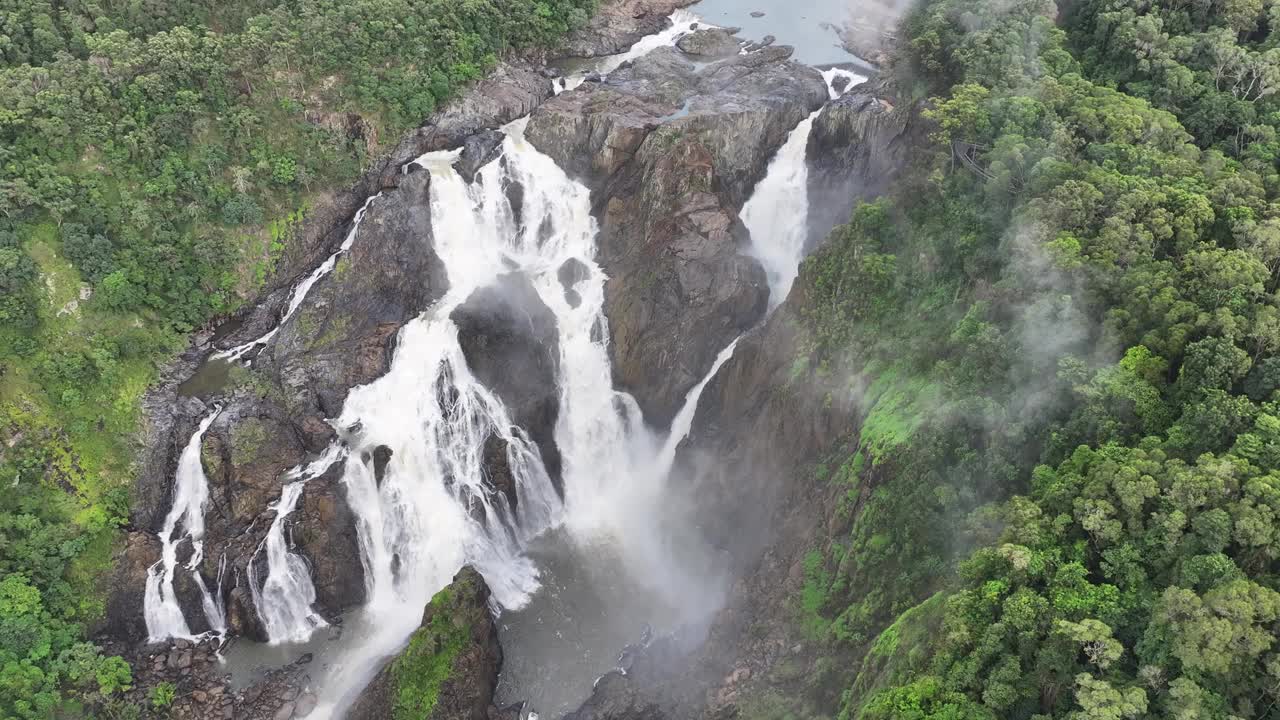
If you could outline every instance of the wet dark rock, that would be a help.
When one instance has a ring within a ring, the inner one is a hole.
[[[453,166],[460,176],[469,183],[473,181],[480,168],[497,158],[500,153],[505,134],[495,130],[484,130],[468,138],[464,142],[462,151],[458,159]]]
[[[748,240],[737,214],[791,129],[826,100],[827,90],[818,71],[790,61],[791,48],[776,47],[699,66],[676,48],[661,48],[637,60],[631,69],[615,71],[596,89],[562,94],[537,109],[525,133],[532,143],[590,186],[600,222],[599,261],[610,278],[605,290],[616,381],[636,397],[650,424],[667,426],[689,390],[704,375],[720,350],[764,314],[768,288],[760,264],[740,252]]]
[[[385,475],[386,467],[390,462],[393,453],[391,449],[383,444],[374,449],[371,460],[372,459],[376,484],[380,487]]]
[[[493,491],[501,496],[513,513],[518,512],[518,498],[516,482],[509,461],[509,444],[498,435],[491,434],[486,440],[483,447],[482,456],[486,478]]]
[[[257,642],[265,642],[269,639],[258,615],[249,589],[244,586],[238,586],[231,589],[227,598],[227,616],[228,632],[237,637],[242,637]]]
[[[314,412],[323,417],[338,417],[349,388],[375,380],[388,370],[394,348],[393,339],[401,327],[444,293],[449,284],[434,250],[430,218],[430,175],[422,172],[404,177],[399,187],[372,202],[350,250],[339,259],[333,272],[314,284],[306,304],[286,322],[260,360],[265,372],[276,376],[285,393],[285,404],[298,408],[314,407]]]
[[[763,39],[759,42],[761,47],[768,47],[772,45],[776,42],[776,36],[769,34],[771,35],[765,35]]]
[[[577,57],[596,57],[616,54],[624,51],[643,37],[661,31],[670,25],[668,18],[674,10],[693,4],[697,0],[619,0],[615,2],[602,3],[585,27],[570,34],[561,46],[566,55]]]
[[[756,18],[760,18],[765,17],[766,13],[762,11],[752,11],[750,14],[751,17]]]
[[[122,548],[113,557],[112,572],[108,580],[108,587],[105,625],[116,636],[134,643],[142,642],[146,638],[147,628],[141,610],[144,600],[146,580],[149,568],[161,559],[161,544],[155,536],[145,532],[134,531],[129,533]]]
[[[496,284],[476,291],[450,316],[458,327],[459,342],[470,368],[477,379],[502,399],[515,423],[526,431],[539,448],[550,476],[558,486],[560,474],[560,454],[553,435],[559,410],[559,392],[557,386],[559,348],[556,318],[543,302],[527,277],[519,273],[502,276]]]
[[[685,53],[703,58],[720,58],[735,55],[739,52],[740,46],[738,39],[724,29],[706,29],[693,32],[682,37],[677,41],[676,46]]]
[[[883,195],[905,165],[918,133],[907,108],[897,109],[881,83],[864,83],[849,90],[834,102],[815,120],[807,145],[810,247],[820,244],[832,227],[845,221],[856,202]]]
[[[467,567],[461,570],[450,585],[435,596],[425,609],[421,625],[411,638],[408,647],[381,669],[370,684],[360,695],[347,715],[348,720],[384,720],[393,716],[393,708],[404,701],[398,678],[418,676],[421,668],[443,662],[448,663],[449,673],[442,683],[433,707],[415,716],[427,720],[488,720],[502,660],[496,625],[488,607],[490,592],[483,579],[474,569]]]
[[[307,483],[294,516],[296,520],[292,534],[296,551],[309,561],[313,584],[316,592],[316,609],[324,618],[334,618],[346,610],[364,602],[366,592],[356,519],[346,500],[346,491],[341,481],[342,464],[338,464],[322,477]]]

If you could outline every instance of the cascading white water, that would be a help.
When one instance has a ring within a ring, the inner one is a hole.
[[[198,570],[203,555],[204,513],[209,496],[208,484],[201,461],[201,447],[204,434],[220,412],[216,408],[200,424],[180,456],[174,483],[172,505],[166,517],[160,537],[162,545],[161,559],[149,569],[144,595],[144,615],[150,641],[157,642],[171,637],[182,638],[193,637],[174,591],[174,581],[178,568],[178,549],[184,541],[191,541],[192,553],[184,567],[191,572],[202,595],[202,604],[211,630],[216,633],[225,633],[225,621],[220,602],[211,597]]]
[[[770,162],[765,177],[759,182],[740,215],[751,236],[751,252],[764,266],[770,289],[769,308],[774,308],[784,300],[798,273],[799,265],[805,254],[808,235],[808,174],[806,150],[813,124],[822,111],[821,107],[798,124]],[[846,89],[866,79],[847,70],[832,68],[823,72],[831,99],[839,98],[843,91],[836,90],[833,83],[838,76],[850,79]]]
[[[429,498],[377,487],[370,470],[355,452],[344,467],[349,503],[356,509],[369,589],[392,594],[407,558],[417,558],[437,568],[404,591],[412,598],[458,568],[464,556],[484,570],[504,567],[512,572],[487,572],[497,597],[514,607],[536,586],[536,570],[518,554],[521,539],[549,525],[561,511],[535,447],[520,430],[512,427],[499,400],[472,379],[447,322],[407,326],[401,338],[402,348],[434,347],[444,338],[446,350],[425,354],[408,352],[405,357],[426,363],[403,368],[399,377],[430,376],[438,380],[436,391],[457,394],[440,407],[436,448],[468,448],[457,458],[446,452],[443,477],[453,498],[464,498],[468,517],[445,511],[447,522],[437,523],[438,517],[409,518],[402,513],[416,511],[412,501],[431,503]],[[575,192],[562,198],[576,209],[568,246],[548,254],[536,238],[544,218],[558,215],[564,207],[528,207],[517,244],[474,258],[466,241],[469,229],[483,228],[495,239],[512,232],[511,208],[489,192],[470,221],[460,218],[450,259],[442,254],[455,290],[437,309],[441,318],[465,296],[466,277],[489,278],[497,265],[522,253],[545,301],[568,307],[553,276],[557,254],[589,261],[595,228],[590,223],[585,189],[575,185]],[[144,610],[151,639],[191,636],[172,588],[179,543],[188,536],[194,544],[189,570],[202,559],[203,509],[208,490],[199,461],[201,443],[214,415],[210,415],[191,438],[183,454],[164,534],[162,559],[149,571]],[[289,552],[283,530],[301,492],[303,480],[287,485],[275,505],[276,517],[258,552],[266,551],[267,573],[259,586],[252,571],[250,581],[260,615],[273,642],[303,638],[316,624],[310,605],[314,593],[304,560]],[[479,486],[473,471],[478,467],[475,439],[485,428],[505,441],[521,490],[519,530],[502,502],[495,505]],[[276,326],[259,337],[212,356],[215,360],[240,361],[267,344],[299,309],[314,285],[333,270],[339,257],[352,247],[365,214],[380,193],[371,196],[355,215],[342,245],[292,290],[286,310]],[[594,342],[587,336],[608,337],[602,310],[602,272],[590,261],[591,277],[579,282],[584,311],[563,313],[561,323],[575,332],[562,332],[562,351],[579,355]],[[481,532],[462,544],[466,553],[436,552],[434,545],[414,549],[403,544],[412,534],[388,542],[386,527],[398,523],[420,530],[427,519],[443,538],[469,523],[474,532],[476,508],[508,529],[501,543],[498,533]],[[593,393],[594,383],[565,391],[575,404],[614,416],[619,407],[626,417],[598,437],[626,436],[617,427],[643,429],[638,408],[629,396]],[[688,33],[697,18],[684,10],[675,12],[666,31],[642,39],[626,52],[603,59],[592,69],[602,74]],[[222,587],[226,556],[221,557],[215,593],[209,593],[202,577],[193,571],[208,622],[215,632],[226,632]],[[438,204],[451,207],[472,193],[458,177],[436,166]],[[609,377],[607,355],[600,340],[582,364],[596,380]],[[553,169],[569,184],[550,159],[529,152],[530,167],[516,169],[531,186],[543,167]],[[587,72],[557,83],[556,92],[578,86]],[[294,469],[287,477],[314,477],[321,472]],[[496,187],[498,170],[487,170],[487,187]],[[450,162],[457,153],[436,154],[435,162]],[[346,414],[370,416],[354,403]],[[393,628],[390,633],[397,643],[408,632]],[[412,453],[403,453],[397,462],[413,463]],[[180,523],[186,534],[173,538]],[[485,246],[492,252],[501,245],[492,242]],[[383,387],[395,389],[395,381],[385,381]],[[403,617],[416,620],[417,609]],[[506,213],[497,222],[491,213]]]
[[[336,441],[314,462],[290,470],[284,478],[292,481],[283,486],[280,499],[270,506],[277,514],[265,537],[251,557],[246,571],[252,599],[270,643],[306,642],[316,629],[327,626],[327,622],[312,608],[316,595],[307,561],[299,555],[290,551],[290,544],[285,534],[287,518],[295,509],[308,481],[320,476],[345,457],[347,451],[341,441]],[[264,555],[267,563],[266,576],[259,580],[258,563]]]
[[[719,371],[722,366],[731,358],[741,337],[734,340],[719,353],[705,377],[687,393],[683,405],[673,420],[671,428],[658,456],[657,473],[664,477],[670,473],[679,444],[689,435],[701,395],[706,387]]]
[[[556,94],[574,89],[582,84],[587,76],[593,73],[606,76],[626,62],[634,60],[658,48],[673,45],[682,36],[692,32],[692,26],[696,24],[701,28],[713,28],[717,27],[699,19],[695,14],[683,9],[678,9],[668,18],[671,25],[661,32],[642,38],[625,52],[603,58],[593,64],[588,68],[557,79],[553,83],[553,89]]]
[[[277,514],[263,543],[250,561],[248,571],[252,598],[271,644],[286,642],[305,642],[314,630],[327,624],[312,608],[316,595],[306,561],[296,554],[290,552],[284,530],[286,519],[293,512],[305,486],[305,481],[296,481],[283,486],[281,499],[271,506]],[[254,569],[255,562],[264,551],[268,560],[268,571],[265,579],[260,585],[256,580]]]
[[[338,250],[332,254],[306,278],[293,288],[285,314],[273,328],[261,336],[225,351],[215,353],[212,358],[233,361],[238,361],[253,350],[263,347],[278,333],[280,329],[298,310],[313,286],[322,278],[332,272],[340,255],[349,250],[355,239],[364,216],[370,206],[383,193],[377,193],[367,199],[354,216],[351,227]]]
[[[335,444],[320,462],[342,463],[347,500],[355,516],[368,594],[363,616],[372,620],[370,631],[333,664],[323,682],[321,702],[311,719],[332,717],[417,627],[423,606],[465,564],[473,564],[485,577],[499,606],[518,609],[538,588],[538,569],[522,552],[530,537],[561,523],[574,541],[593,547],[607,545],[631,575],[673,593],[706,581],[654,528],[669,512],[665,487],[678,444],[688,435],[701,393],[737,347],[737,340],[721,351],[703,381],[690,390],[665,439],[647,428],[634,398],[613,389],[604,303],[604,273],[594,262],[596,230],[588,191],[523,140],[524,120],[508,125],[501,159],[483,167],[474,185],[465,183],[451,167],[458,152],[430,153],[417,161],[431,173],[431,212],[435,250],[450,280],[449,294],[401,330],[388,374],[351,392],[335,426],[344,429],[344,445]],[[471,375],[449,315],[474,292],[512,271],[525,274],[558,322],[560,411],[555,437],[563,458],[564,500],[556,495],[536,447],[512,421],[501,400]],[[287,523],[308,481],[324,471],[292,470],[274,509],[277,515],[254,559],[267,562],[267,573],[249,571],[252,594],[272,642],[303,640],[323,622],[311,608],[315,595],[306,561],[289,550]],[[804,192],[804,176],[795,182],[814,115],[796,129],[770,165],[769,176],[786,171],[777,186],[762,181],[751,201],[799,187],[801,198],[772,203],[794,218]],[[491,435],[505,442],[518,500],[519,518],[486,482],[482,450]],[[596,66],[601,74],[689,32],[697,17],[678,10],[671,28]],[[281,325],[297,311],[314,283],[332,270],[339,255],[349,249],[373,196],[361,207],[341,248],[294,289]],[[258,339],[219,354],[238,361],[273,338],[279,326]],[[582,264],[569,299],[557,272],[568,260]],[[375,478],[369,455],[380,445],[393,451],[380,481]],[[168,574],[168,603],[156,604],[164,613],[176,609],[183,634],[189,634],[172,595],[172,572]],[[524,189],[520,212],[514,212],[504,188],[515,183]],[[791,250],[790,284],[804,247]],[[577,86],[585,72],[558,84],[557,91]],[[152,581],[148,579],[148,626],[151,631]],[[197,459],[205,425],[192,439]],[[164,584],[157,573],[156,598],[163,599]],[[770,237],[747,221],[754,238]],[[774,290],[774,305],[786,294]]]
[[[822,75],[827,84],[829,96],[832,100],[837,99],[851,88],[865,81],[866,77],[852,71],[838,67],[833,67],[822,71]],[[835,86],[835,82],[838,77],[844,79],[848,82],[838,91]]]

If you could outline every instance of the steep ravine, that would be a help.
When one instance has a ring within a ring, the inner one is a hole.
[[[666,428],[729,343],[761,321],[768,306],[768,288],[759,263],[744,251],[750,240],[738,214],[792,128],[827,101],[828,89],[817,71],[789,61],[789,48],[770,48],[716,58],[663,47],[622,66],[604,79],[552,97],[551,83],[528,68],[506,66],[373,169],[358,188],[379,191],[356,228],[303,233],[320,240],[298,256],[319,260],[349,237],[351,243],[269,338],[226,367],[227,386],[200,399],[178,397],[176,386],[189,378],[212,347],[205,339],[171,369],[172,382],[149,397],[150,426],[130,543],[120,558],[110,605],[110,630],[135,647],[147,636],[141,588],[160,551],[154,535],[164,524],[177,461],[197,425],[217,410],[197,448],[210,493],[204,512],[203,557],[192,562],[190,543],[180,543],[172,587],[191,634],[211,629],[200,583],[212,592],[232,638],[280,639],[255,598],[279,568],[264,559],[274,537],[314,595],[315,623],[331,623],[383,590],[371,573],[369,506],[353,498],[352,473],[363,473],[382,510],[409,472],[407,444],[379,440],[383,421],[353,411],[352,389],[386,384],[412,356],[398,356],[423,311],[450,307],[462,361],[478,383],[468,391],[455,371],[427,385],[423,403],[441,403],[443,422],[452,423],[450,407],[475,393],[504,407],[476,415],[498,424],[475,440],[476,485],[452,469],[440,478],[480,537],[518,539],[564,517],[592,516],[581,503],[582,451],[565,442],[582,416],[562,390],[559,407],[547,393],[547,378],[572,377],[576,341],[608,350],[603,367],[623,406],[634,399],[634,418],[617,426],[634,461],[637,442],[661,444]],[[535,243],[571,241],[581,225],[561,225],[559,198],[530,195],[541,158],[553,161],[586,189],[595,254],[508,255],[506,270],[520,273],[471,286],[457,275],[456,224],[441,231],[444,186],[477,203],[481,223],[491,213]],[[697,455],[730,457],[768,486],[768,467],[744,442],[737,423],[714,443],[716,418],[745,418],[759,430],[778,430],[786,403],[750,407],[724,387],[730,374],[739,393],[777,381],[783,361],[761,347],[786,342],[787,302],[766,325],[747,337],[704,391],[713,408],[699,411],[693,429],[696,450],[681,451],[681,475],[729,496],[722,479],[689,474]],[[873,193],[871,173],[894,165],[898,134],[862,114],[891,111],[866,103],[824,111],[816,123],[808,156],[821,157],[863,143],[850,167],[869,176],[852,184]],[[229,350],[266,334],[295,296],[284,285],[215,345]],[[252,716],[202,676],[177,672],[179,682],[200,684],[200,694],[184,695],[191,717]],[[294,672],[275,717],[305,716],[315,702],[297,703],[306,673]],[[819,417],[812,428],[778,438],[796,453],[824,442],[833,431]],[[728,501],[705,522],[711,547],[723,542],[716,533],[746,512]],[[487,140],[472,131],[497,127],[533,109],[528,124]],[[384,560],[394,587],[413,559],[398,552]],[[496,602],[519,603],[515,588],[499,582]],[[570,326],[597,302],[602,320]],[[282,501],[284,485],[299,482],[295,505]],[[556,487],[550,496],[530,488],[541,477]],[[400,173],[403,159],[435,152]],[[627,524],[581,532],[624,533]],[[289,472],[321,458],[308,473]],[[438,152],[465,144],[461,156]]]

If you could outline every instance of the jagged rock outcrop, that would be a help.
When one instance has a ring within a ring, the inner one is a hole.
[[[333,272],[316,283],[300,310],[281,328],[273,343],[259,356],[258,363],[285,390],[287,406],[300,418],[310,413],[314,419],[339,416],[349,388],[380,378],[390,366],[394,337],[401,327],[445,293],[449,283],[434,251],[430,213],[430,174],[420,169],[407,174],[396,189],[387,191],[369,206],[351,249],[339,258]],[[306,429],[315,428],[319,435],[309,440],[322,448],[328,441],[328,433],[313,421]]]
[[[659,32],[669,25],[668,17],[677,9],[693,4],[697,0],[621,0],[602,5],[584,27],[572,33],[562,44],[563,53],[572,57],[596,57],[623,52],[644,36]]]
[[[503,658],[496,625],[488,606],[490,591],[483,578],[472,567],[464,567],[449,586],[438,592],[425,609],[420,627],[410,638],[407,647],[383,667],[360,695],[347,714],[348,720],[385,720],[389,718],[420,720],[497,720],[502,714],[491,704]]]
[[[810,248],[818,244],[832,227],[847,220],[855,202],[883,195],[908,161],[908,155],[913,146],[911,114],[907,108],[898,109],[883,84],[872,81],[851,89],[834,101],[815,119],[806,150],[809,173],[808,181]]]
[[[528,140],[590,186],[600,222],[599,260],[611,279],[606,287],[606,313],[610,320],[614,372],[619,385],[634,394],[648,421],[657,426],[668,425],[688,391],[706,372],[718,351],[761,318],[767,303],[767,286],[760,264],[741,252],[748,240],[737,214],[791,129],[827,99],[824,81],[814,69],[790,61],[791,49],[778,46],[704,65],[675,48],[659,48],[598,83],[589,83],[542,105],[532,116],[526,133]]]
[[[681,37],[676,44],[677,48],[687,54],[704,58],[722,58],[737,54],[741,47],[740,41],[734,37],[735,32],[731,29],[714,28],[698,30]]]
[[[502,276],[496,284],[476,291],[449,316],[458,327],[459,342],[474,376],[502,400],[515,424],[524,429],[538,446],[549,475],[559,489],[561,462],[554,435],[559,409],[559,389],[557,385],[559,355],[557,322],[554,314],[548,309],[527,277],[522,274],[515,273]],[[505,452],[498,453],[491,442],[485,447],[491,481],[514,502],[514,491],[509,468],[505,468]]]
[[[496,158],[500,154],[505,134],[495,130],[485,130],[467,138],[463,143],[462,151],[453,166],[460,176],[469,183],[473,181],[479,169]]]

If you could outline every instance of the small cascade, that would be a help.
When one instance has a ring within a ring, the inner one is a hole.
[[[296,481],[283,486],[280,500],[270,507],[276,511],[276,516],[262,544],[251,558],[247,570],[252,598],[270,643],[305,642],[314,630],[327,624],[312,608],[316,595],[307,564],[303,558],[289,551],[289,545],[285,537],[285,526],[288,516],[294,511],[305,486],[305,481]],[[264,553],[269,567],[261,584],[256,579],[255,565]]]
[[[716,375],[720,369],[732,356],[742,336],[733,341],[719,353],[705,377],[686,394],[684,403],[674,418],[668,436],[664,442],[658,457],[657,472],[664,477],[670,472],[679,444],[689,435],[701,396],[705,388]]]
[[[309,464],[290,470],[285,477],[292,481],[283,486],[280,499],[270,506],[277,514],[265,537],[249,561],[247,571],[251,595],[259,618],[271,644],[307,641],[317,628],[326,627],[328,623],[312,608],[316,595],[307,561],[299,555],[290,551],[290,543],[286,537],[286,520],[294,511],[308,481],[322,475],[343,458],[345,450],[340,441],[331,445],[321,457]],[[265,556],[268,565],[262,579],[257,569],[260,558]]]
[[[553,81],[553,89],[556,94],[574,89],[581,85],[589,75],[594,74],[604,77],[625,63],[636,59],[658,48],[673,45],[683,36],[693,31],[692,26],[696,24],[703,29],[718,27],[701,20],[688,10],[678,9],[669,17],[670,27],[658,33],[642,38],[625,52],[603,58],[589,68],[557,79]]]
[[[316,282],[331,272],[336,265],[337,259],[352,246],[364,216],[370,206],[382,193],[378,193],[368,198],[353,218],[351,227],[339,248],[307,277],[294,287],[285,313],[274,327],[262,336],[225,351],[214,354],[212,358],[230,361],[239,361],[250,353],[265,346],[279,331],[282,326],[295,314]]]
[[[865,81],[866,77],[852,71],[843,68],[833,67],[826,70],[822,71],[822,75],[827,84],[829,94],[829,98],[833,100],[837,99],[851,88]],[[838,91],[835,86],[837,78],[847,79],[847,83]]]
[[[174,484],[172,505],[166,517],[160,539],[162,546],[161,559],[149,569],[144,596],[144,614],[150,642],[156,642],[171,638],[193,638],[174,590],[174,581],[178,568],[178,548],[186,541],[191,542],[192,554],[183,567],[194,576],[196,584],[202,594],[202,604],[212,631],[218,633],[225,632],[225,622],[220,601],[211,597],[198,570],[203,557],[204,513],[209,496],[208,482],[202,466],[201,449],[203,436],[220,412],[216,408],[200,424],[180,456]]]
[[[824,109],[820,108],[799,123],[770,162],[765,177],[759,182],[742,211],[741,217],[751,236],[751,252],[764,266],[770,289],[769,308],[773,309],[785,299],[798,273],[799,265],[805,254],[808,235],[808,170],[806,152],[809,136],[814,122]],[[844,90],[837,91],[833,83],[838,76],[850,79],[845,90],[866,78],[838,67],[822,72],[832,99],[838,99]]]

